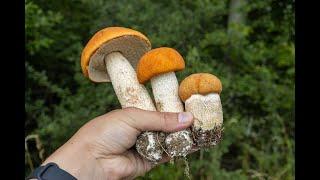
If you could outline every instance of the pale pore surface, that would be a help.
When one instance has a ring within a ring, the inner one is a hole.
[[[129,62],[121,53],[117,52],[112,52],[105,57],[105,62],[107,70],[113,86],[115,92],[122,107],[123,108],[129,107],[133,107],[142,109],[147,110],[154,111],[156,110],[151,98],[148,93],[146,89],[143,85],[139,83],[135,71]]]
[[[185,105],[186,111],[191,112],[193,115],[195,119],[194,120],[194,127],[197,129],[207,130],[211,130],[218,126],[221,126],[223,122],[223,115],[221,102],[219,94],[213,93],[211,93],[207,95],[201,95],[197,94],[193,95],[185,101]]]
[[[176,77],[174,72],[168,72],[170,73],[165,73],[151,78],[151,84],[154,97],[156,104],[157,110],[161,112],[183,112],[184,110],[183,105],[179,97],[178,93],[179,85]]]
[[[113,39],[105,43],[98,48],[91,57],[89,62],[88,73],[91,80],[95,82],[110,82],[111,79],[106,69],[104,59],[105,59],[105,55],[114,52],[120,52],[122,56],[124,56],[130,63],[134,69],[135,69],[138,62],[142,55],[151,49],[151,46],[143,39],[136,36],[132,36],[122,36],[118,38]]]

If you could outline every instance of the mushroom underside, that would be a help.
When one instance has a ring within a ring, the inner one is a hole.
[[[104,61],[105,55],[109,54],[113,52],[120,52],[132,65],[134,69],[135,69],[139,59],[145,53],[151,49],[148,43],[143,39],[135,36],[128,35],[130,36],[123,36],[110,40],[102,45],[94,53],[90,58],[88,69],[88,74],[91,81],[98,82],[110,82],[110,77],[107,71],[106,66]]]

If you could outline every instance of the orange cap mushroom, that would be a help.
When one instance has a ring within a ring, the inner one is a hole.
[[[104,61],[104,57],[108,54],[112,52],[120,52],[131,64],[135,68],[138,61],[142,55],[146,52],[151,49],[151,44],[147,37],[141,33],[137,31],[128,28],[120,27],[107,27],[97,32],[89,41],[84,48],[82,52],[81,59],[81,65],[82,71],[84,75],[89,77],[89,79],[95,82],[109,82],[110,80],[109,76],[105,67]]]
[[[98,82],[111,82],[122,108],[133,107],[151,111],[155,111],[156,109],[151,98],[143,84],[139,83],[135,70],[137,64],[142,55],[151,49],[151,44],[147,37],[137,31],[122,27],[108,27],[97,32],[89,41],[83,50],[81,57],[81,66],[83,74],[88,77],[91,81]],[[143,136],[147,138],[143,142],[148,148],[148,152],[142,152],[138,147],[137,149],[138,153],[147,159],[154,161],[162,159],[163,150],[157,142],[157,135],[151,132],[148,132]]]
[[[185,68],[185,63],[182,56],[178,53],[175,49],[166,47],[162,47],[151,50],[142,56],[137,66],[137,73],[138,79],[140,83],[144,83],[149,80],[153,77],[160,74],[182,70]]]
[[[178,94],[179,84],[175,74],[175,71],[183,70],[185,67],[185,63],[182,56],[175,49],[167,47],[162,47],[151,50],[142,56],[137,66],[137,76],[140,83],[144,83],[150,80],[155,101],[157,110],[161,112],[183,112],[184,110],[183,104],[180,99]],[[168,155],[172,157],[179,156],[185,156],[191,150],[193,143],[192,137],[190,131],[186,130],[170,133],[166,138],[165,143],[167,150]]]
[[[185,78],[181,83],[179,89],[179,94],[182,101],[185,102],[191,95],[196,94],[200,94],[205,95],[211,93],[216,93],[220,94],[222,90],[222,85],[220,80],[215,76],[211,74],[207,73],[196,73],[198,74],[193,74]]]
[[[215,76],[211,74],[207,73],[196,73],[198,74],[193,74],[185,78],[181,83],[179,89],[179,95],[181,99],[185,102],[185,107],[186,111],[191,112],[195,119],[192,129],[195,142],[198,147],[201,147],[215,145],[220,142],[221,138],[223,119],[222,104],[221,106],[220,94],[222,90],[222,85],[220,80]]]

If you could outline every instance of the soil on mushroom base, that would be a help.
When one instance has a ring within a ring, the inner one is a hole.
[[[170,157],[179,156],[186,156],[193,145],[194,143],[191,136],[191,130],[189,129],[185,130],[187,131],[182,131],[171,134],[166,138],[166,147],[168,154]]]
[[[155,132],[153,133],[157,133],[154,145],[154,147],[150,148],[147,147],[151,145],[150,144],[148,136],[146,135],[141,134],[137,139],[136,146],[136,148],[140,155],[144,156],[145,157],[153,157],[153,155],[158,153],[159,151],[163,151],[164,144],[165,140],[165,133],[161,132]]]
[[[197,146],[202,147],[208,147],[217,145],[222,139],[223,129],[223,127],[222,126],[218,126],[211,130],[204,130],[196,128],[193,125],[192,127],[192,133],[193,139]]]

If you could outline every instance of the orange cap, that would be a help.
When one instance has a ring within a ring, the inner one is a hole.
[[[220,80],[215,76],[211,74],[207,73],[196,73],[198,74],[193,74],[185,78],[181,83],[179,87],[179,95],[182,101],[185,102],[191,95],[196,94],[200,94],[205,95],[211,93],[216,93],[220,94],[222,90],[222,85]]]
[[[142,56],[137,66],[137,76],[140,83],[143,83],[147,81],[153,77],[157,75],[169,72],[183,70],[185,67],[185,63],[182,56],[174,49],[166,47],[161,47],[149,51]]]
[[[101,30],[94,34],[94,35],[89,41],[84,48],[82,52],[81,59],[81,66],[84,76],[89,76],[88,70],[91,57],[96,53],[102,45],[105,45],[103,53],[113,52],[118,51],[122,53],[133,65],[135,67],[140,57],[147,51],[151,49],[151,44],[147,37],[141,33],[137,31],[128,28],[120,27],[108,27]],[[104,72],[102,74],[106,73],[107,78],[103,81],[109,81],[108,73]],[[104,55],[100,55],[98,51],[99,57],[95,59],[100,59],[104,57]],[[132,39],[135,39],[134,43]],[[95,71],[98,69],[94,69]],[[132,46],[134,47],[127,47]],[[132,37],[130,38],[127,37]]]

